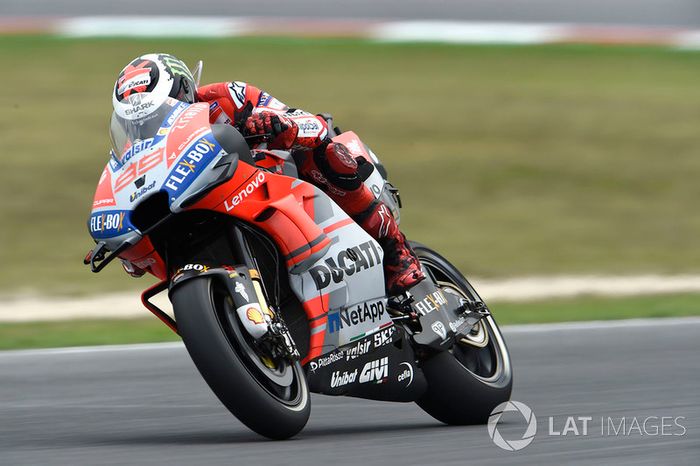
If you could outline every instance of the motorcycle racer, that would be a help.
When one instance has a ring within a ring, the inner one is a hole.
[[[142,100],[144,92],[152,98],[164,100],[169,97],[188,103],[205,102],[209,104],[210,123],[233,125],[246,136],[265,136],[268,140],[268,149],[290,150],[297,164],[301,178],[319,187],[382,246],[385,253],[384,262],[386,286],[390,295],[400,294],[425,279],[418,260],[387,206],[376,199],[368,187],[364,185],[359,173],[360,165],[372,162],[365,159],[356,160],[345,145],[331,141],[325,119],[297,108],[291,108],[264,91],[248,83],[239,81],[212,83],[198,88],[192,74],[183,62],[169,54],[146,54],[135,59],[122,70],[115,84],[113,95],[114,110],[118,115],[127,100],[138,94]],[[145,271],[126,261],[122,261],[127,272],[134,276],[141,276]],[[141,105],[146,117],[149,106]],[[129,115],[130,119],[139,116]]]

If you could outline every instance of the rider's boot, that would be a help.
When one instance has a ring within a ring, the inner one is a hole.
[[[385,277],[387,290],[390,295],[399,295],[417,284],[425,278],[418,259],[405,237],[401,232],[395,219],[387,206],[379,201],[374,201],[366,211],[355,217],[356,221],[375,239],[379,242],[384,251],[384,261]]]

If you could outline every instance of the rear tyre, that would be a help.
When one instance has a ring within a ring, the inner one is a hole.
[[[496,323],[491,315],[480,321],[474,333],[463,336],[450,350],[438,353],[424,362],[422,368],[428,382],[428,390],[416,403],[430,415],[444,423],[454,425],[485,424],[491,412],[497,405],[510,399],[512,388],[512,370],[509,356],[504,340]],[[441,255],[421,244],[411,242],[412,246],[425,270],[445,292],[456,293],[472,301],[481,301],[480,297],[462,274]]]
[[[303,370],[298,362],[274,361],[260,353],[239,321],[225,287],[213,275],[186,281],[172,291],[171,298],[179,332],[191,357],[202,376],[219,399],[241,422],[259,434],[272,439],[284,439],[294,436],[306,425],[310,412],[310,397]]]

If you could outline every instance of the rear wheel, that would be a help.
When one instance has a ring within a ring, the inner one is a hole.
[[[173,290],[171,297],[179,332],[191,357],[202,376],[219,399],[238,419],[255,432],[272,439],[286,439],[298,433],[307,423],[310,412],[310,398],[306,380],[300,364],[270,357],[255,344],[238,319],[231,299],[224,285],[218,282],[216,277],[209,276],[189,280]]]
[[[480,321],[471,332],[461,336],[450,350],[438,353],[425,361],[422,368],[428,382],[428,389],[417,404],[430,415],[444,423],[458,425],[485,423],[494,407],[510,398],[512,387],[512,370],[509,356],[504,340],[496,323],[492,316],[487,316]],[[471,301],[481,301],[480,297],[459,270],[443,257],[434,251],[418,243],[411,244],[425,270],[444,292],[456,294]]]

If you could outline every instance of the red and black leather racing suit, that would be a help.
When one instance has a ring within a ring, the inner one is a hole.
[[[424,278],[418,261],[387,207],[376,199],[370,190],[363,184],[358,172],[358,164],[344,145],[332,142],[328,137],[328,127],[324,119],[299,109],[292,109],[267,93],[247,83],[234,81],[209,84],[197,89],[197,99],[210,105],[210,123],[231,124],[246,135],[256,135],[270,134],[268,148],[294,151],[301,177],[324,190],[332,199],[381,244],[385,252],[386,285],[390,294],[396,294],[408,289]]]

